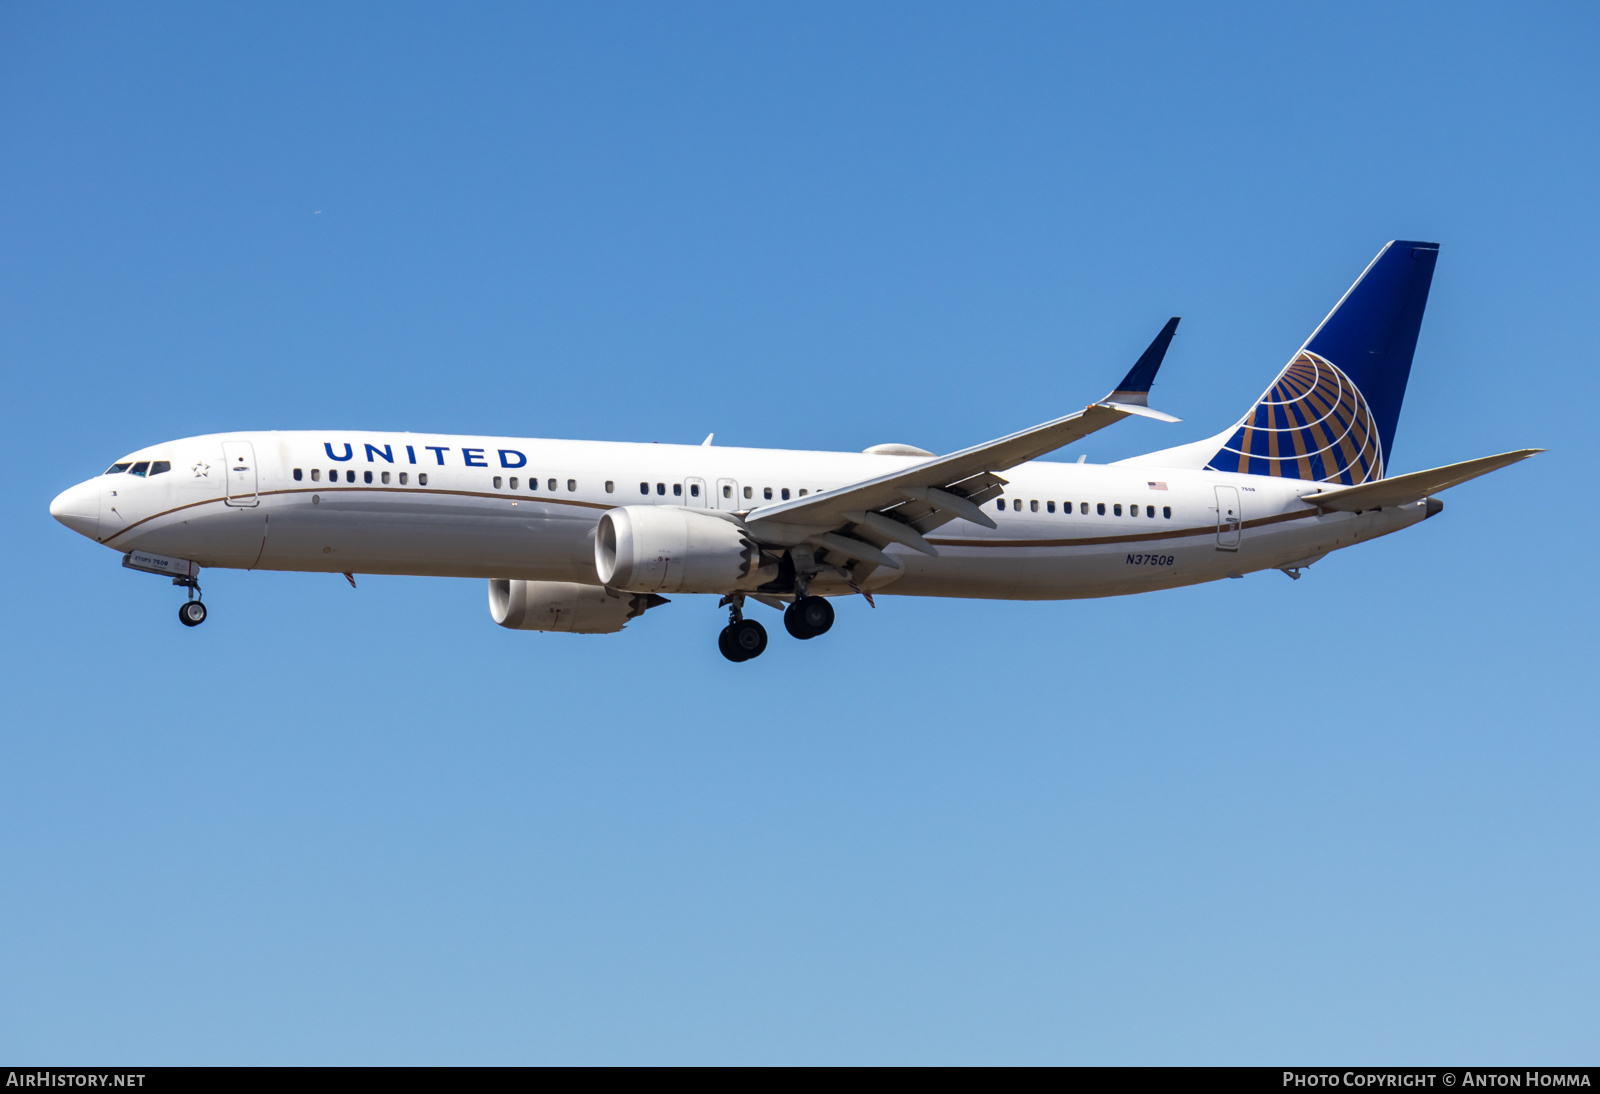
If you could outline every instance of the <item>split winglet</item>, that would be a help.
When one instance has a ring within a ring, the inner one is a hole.
[[[1163,361],[1181,318],[1172,316],[1120,383],[1102,402],[1106,404],[1117,405],[1119,409],[1148,406],[1148,396],[1155,377]],[[1169,421],[1179,420],[1156,412],[1150,416]]]

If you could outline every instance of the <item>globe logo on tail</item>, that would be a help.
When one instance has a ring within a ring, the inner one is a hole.
[[[1361,392],[1343,371],[1323,357],[1302,349],[1207,467],[1214,470],[1355,485],[1383,478],[1383,453],[1373,414]]]

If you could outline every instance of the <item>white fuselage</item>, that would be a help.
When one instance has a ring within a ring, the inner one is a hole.
[[[215,434],[151,446],[118,462],[167,461],[172,469],[156,475],[106,474],[76,486],[57,501],[71,527],[120,552],[145,551],[223,568],[492,578],[597,583],[593,548],[595,524],[607,508],[644,504],[750,511],[782,500],[855,483],[926,459],[912,456],[423,434],[302,431]],[[928,534],[938,558],[891,545],[900,572],[879,566],[863,584],[866,590],[909,595],[1020,599],[1060,599],[1118,595],[1198,583],[1268,568],[1303,566],[1329,552],[1424,520],[1425,502],[1361,513],[1321,512],[1300,499],[1322,484],[1299,480],[1137,465],[1030,462],[1007,470],[1005,494],[983,505],[996,530],[957,518]]]

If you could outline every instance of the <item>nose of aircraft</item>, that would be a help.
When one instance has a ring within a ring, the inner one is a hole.
[[[97,538],[99,527],[100,485],[99,480],[90,480],[71,487],[57,496],[50,504],[50,514],[67,527],[90,538]]]

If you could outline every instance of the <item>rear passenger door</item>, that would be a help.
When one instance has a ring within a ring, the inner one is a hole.
[[[1237,550],[1240,544],[1243,521],[1239,490],[1235,487],[1218,485],[1214,488],[1217,501],[1217,549]]]

